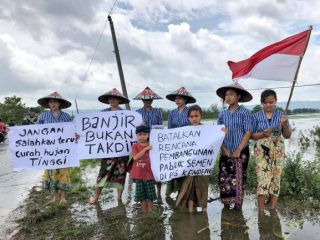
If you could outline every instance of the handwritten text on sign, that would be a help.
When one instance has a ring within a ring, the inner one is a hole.
[[[133,111],[122,110],[120,111],[112,111],[93,113],[84,113],[76,115],[75,121],[76,123],[77,132],[80,136],[78,147],[78,155],[79,159],[101,158],[118,157],[130,155],[132,143],[136,141],[135,129],[142,123],[142,115]]]
[[[172,129],[163,130],[159,129],[152,129],[150,137],[150,144],[152,145],[152,149],[150,152],[152,173],[157,181],[167,181],[175,178],[192,175],[211,175],[214,167],[215,160],[222,144],[225,134],[221,131],[222,125],[200,125],[198,126],[190,126]]]
[[[55,123],[53,124],[30,125],[11,127],[9,133],[9,141],[12,159],[13,160],[14,170],[19,170],[26,169],[30,170],[49,169],[56,169],[70,167],[79,166],[79,161],[76,155],[76,149],[75,128],[73,123]]]

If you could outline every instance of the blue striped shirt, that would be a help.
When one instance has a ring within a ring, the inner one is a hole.
[[[163,125],[162,118],[162,114],[160,110],[152,107],[150,111],[146,110],[144,107],[137,110],[136,111],[142,115],[143,121],[148,127],[152,128],[152,125]]]
[[[252,132],[252,117],[250,111],[243,107],[238,106],[234,112],[230,112],[229,108],[221,112],[219,115],[217,123],[220,124],[224,124],[225,126],[228,130],[224,140],[224,145],[230,153],[234,153],[240,144],[246,132],[248,131]]]
[[[257,112],[254,114],[253,115],[253,132],[262,132],[266,129],[271,128],[278,128],[278,132],[277,130],[273,131],[273,136],[281,136],[281,130],[280,132],[281,126],[281,118],[284,114],[284,112],[277,110],[273,112],[272,117],[271,119],[268,119],[265,114],[264,110],[260,110],[262,111]]]
[[[38,124],[43,124],[54,123],[67,122],[71,122],[72,120],[71,116],[67,113],[62,111],[61,110],[58,116],[54,116],[51,110],[43,112],[38,118],[37,123]]]
[[[102,112],[111,111],[111,108],[107,108],[102,110],[100,111]],[[122,110],[123,110],[123,109],[119,107],[119,109],[115,111]]]
[[[182,112],[179,112],[178,108],[169,112],[168,121],[168,129],[181,127],[186,126],[187,126],[191,125],[188,119],[188,107],[185,107]]]

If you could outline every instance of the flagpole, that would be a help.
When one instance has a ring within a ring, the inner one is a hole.
[[[297,69],[295,74],[294,81],[293,81],[289,96],[287,104],[286,103],[285,114],[289,113],[288,112],[288,109],[290,104],[293,93],[294,88],[297,81],[299,71],[303,58],[304,55],[308,46],[309,41],[312,29],[313,29],[312,25],[310,25],[309,29],[311,30],[309,31],[307,40],[306,45],[304,51],[302,55],[300,55],[300,57]]]

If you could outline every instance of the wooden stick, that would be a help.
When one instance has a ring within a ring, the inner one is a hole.
[[[309,28],[310,30],[310,32],[309,32],[305,48],[303,53],[300,57],[297,69],[295,74],[294,81],[293,81],[289,96],[288,101],[286,105],[285,112],[286,115],[288,111],[288,110],[291,100],[293,93],[294,88],[297,81],[298,75],[302,60],[307,48],[309,41],[312,29],[313,29],[311,24]]]

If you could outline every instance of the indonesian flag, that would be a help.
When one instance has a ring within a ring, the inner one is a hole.
[[[294,80],[300,60],[303,56],[305,52],[308,42],[310,34],[312,29],[310,29],[295,35],[289,37],[279,42],[277,42],[264,48],[253,55],[248,59],[237,62],[228,61],[229,68],[232,72],[232,79],[253,77],[252,78],[267,80],[286,81],[291,82]]]

